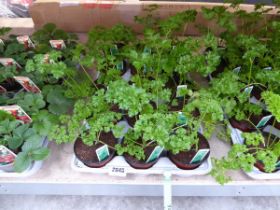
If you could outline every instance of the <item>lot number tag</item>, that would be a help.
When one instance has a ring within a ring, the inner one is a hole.
[[[118,167],[112,166],[109,170],[109,175],[114,176],[125,177],[127,173],[126,168],[122,167]]]
[[[190,162],[192,164],[196,164],[202,161],[204,157],[208,154],[210,150],[208,149],[200,149],[192,159]]]

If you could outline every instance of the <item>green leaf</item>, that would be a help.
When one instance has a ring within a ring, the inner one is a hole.
[[[15,160],[14,165],[14,170],[17,172],[23,172],[25,170],[31,165],[32,161],[31,157],[28,153],[24,152],[22,152],[18,154]]]
[[[34,150],[29,154],[31,154],[31,158],[34,160],[43,160],[47,158],[49,154],[50,153],[48,148],[40,148],[35,150]]]

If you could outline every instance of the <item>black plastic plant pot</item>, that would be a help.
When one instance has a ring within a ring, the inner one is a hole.
[[[274,139],[274,143],[276,143],[280,141],[280,138],[275,136],[276,135],[271,134],[267,132],[262,132],[263,136],[265,139],[266,144],[268,144],[269,140],[269,138],[272,139]],[[257,168],[262,172],[267,173],[269,173],[265,170],[265,166],[261,160],[259,160],[253,165]],[[276,168],[273,172],[270,173],[274,173],[280,170],[280,168]],[[261,147],[264,147],[262,144]],[[279,159],[278,160],[279,162]]]
[[[208,158],[210,154],[210,150],[209,151],[204,157],[204,158],[200,160],[201,161],[195,163],[191,163],[191,161],[197,153],[197,151],[195,148],[195,146],[194,145],[192,149],[188,151],[184,151],[180,152],[177,154],[173,154],[170,152],[168,152],[168,156],[171,161],[179,168],[185,170],[192,170],[197,168]],[[210,149],[210,145],[209,144],[205,137],[202,134],[198,133],[199,140],[198,145],[198,150],[201,149]]]
[[[85,165],[92,168],[99,168],[104,166],[111,161],[114,157],[116,153],[115,150],[109,147],[109,155],[105,160],[99,161],[98,156],[97,158],[96,150],[105,145],[98,143],[91,146],[84,144],[81,138],[77,138],[74,144],[74,152],[77,158]],[[117,143],[117,139],[113,136],[112,132],[107,133],[103,132],[105,133],[101,133],[100,138],[105,143],[112,147]]]
[[[144,149],[146,159],[144,160],[139,160],[136,158],[126,153],[123,155],[127,163],[132,167],[136,169],[148,169],[152,167],[159,159],[160,158],[158,158],[153,161],[147,163],[146,160],[151,154],[156,146],[157,145],[150,145]]]

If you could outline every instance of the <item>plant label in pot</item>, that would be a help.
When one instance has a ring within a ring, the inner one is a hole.
[[[0,145],[0,170],[9,171],[13,170],[13,164],[17,155],[10,150],[6,147],[2,145]]]
[[[179,125],[183,125],[187,124],[187,118],[182,112],[178,112],[178,125],[181,126]]]
[[[0,58],[0,62],[3,66],[7,67],[8,66],[12,66],[14,65],[18,68],[16,69],[21,69],[22,67],[12,58]]]
[[[123,61],[119,61],[116,65],[117,70],[123,71],[124,69],[124,65]]]
[[[14,76],[13,78],[28,92],[37,93],[41,93],[41,91],[38,87],[29,77],[19,76]]]
[[[157,159],[161,154],[164,148],[160,146],[156,146],[146,161],[146,163],[149,163]]]
[[[250,95],[253,89],[253,86],[249,86],[245,88],[244,91],[246,94]]]
[[[263,68],[263,70],[268,71],[272,70],[272,67],[268,66],[268,67]]]
[[[233,71],[234,73],[238,74],[241,70],[241,66],[239,66],[233,69]]]
[[[99,162],[100,162],[107,159],[110,155],[108,147],[108,145],[103,145],[103,146],[97,149],[96,150],[96,154],[98,158]]]
[[[279,170],[280,168],[280,161],[278,161],[275,166],[276,170]]]
[[[115,45],[111,48],[110,49],[111,56],[112,54],[113,56],[117,54],[118,54],[118,49],[117,45]]]
[[[49,41],[52,48],[60,50],[66,48],[66,46],[63,40],[51,40]]]
[[[210,150],[208,149],[200,149],[192,159],[190,162],[191,164],[195,164],[200,163],[207,154],[208,154]]]
[[[264,116],[258,123],[256,126],[258,128],[264,127],[270,119],[271,119],[272,115],[267,115],[269,116]]]
[[[31,48],[35,48],[35,46],[31,40],[28,35],[22,35],[24,36],[19,36],[18,35],[17,40],[19,43],[24,45],[25,49]]]
[[[4,46],[5,44],[3,40],[1,38],[0,40],[0,45]]]
[[[25,124],[31,123],[32,121],[31,117],[19,106],[17,105],[13,105],[9,106],[0,106],[0,110],[6,111],[7,112],[13,115],[16,119],[21,121]]]
[[[183,97],[187,94],[188,88],[187,90],[187,85],[178,85],[177,88],[176,93],[176,97],[179,98]]]
[[[4,87],[0,85],[0,94],[4,93],[8,92],[7,91]]]

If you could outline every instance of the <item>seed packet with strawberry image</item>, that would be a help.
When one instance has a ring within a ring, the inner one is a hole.
[[[60,50],[66,48],[66,46],[63,40],[51,40],[49,41],[52,47],[52,48]]]
[[[21,69],[22,67],[12,58],[0,58],[0,62],[3,66],[8,67],[6,66],[11,66],[16,65],[17,69]]]
[[[10,164],[14,162],[17,155],[10,150],[6,147],[2,145],[0,145],[0,165],[6,165]]]
[[[25,49],[34,48],[35,46],[31,40],[28,35],[22,35],[24,36],[19,36],[18,35],[17,40],[19,43],[24,45]]]
[[[17,105],[12,105],[8,106],[0,106],[0,110],[2,110],[7,112],[13,115],[16,119],[21,121],[25,124],[31,123],[32,121],[31,117],[19,106]]]
[[[13,78],[20,84],[21,84],[24,89],[28,92],[36,93],[40,93],[41,91],[38,87],[29,77],[19,76],[14,76]]]

